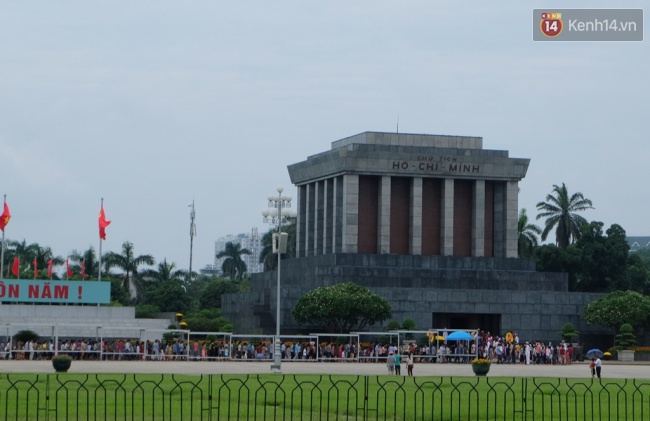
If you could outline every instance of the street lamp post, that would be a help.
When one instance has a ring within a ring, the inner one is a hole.
[[[286,196],[282,196],[283,188],[277,187],[278,197],[269,196],[268,201],[268,209],[264,209],[262,212],[264,223],[277,224],[277,234],[274,234],[272,241],[273,252],[277,252],[277,283],[276,306],[276,332],[274,344],[274,361],[271,368],[274,373],[281,373],[281,361],[280,322],[281,311],[280,308],[281,301],[280,297],[281,293],[281,254],[286,252],[286,240],[287,234],[281,232],[281,225],[289,217],[295,216],[295,212],[290,209],[292,197]]]

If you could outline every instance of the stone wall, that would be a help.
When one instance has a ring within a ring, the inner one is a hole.
[[[123,338],[140,338],[140,329],[160,330],[165,329],[172,322],[168,319],[135,319],[135,307],[83,306],[1,304],[0,309],[0,336],[11,334],[10,330],[14,334],[21,330],[33,330],[41,336],[49,337],[52,333],[52,326],[56,325],[59,336],[72,337],[85,337],[94,338],[97,333],[96,326],[102,326],[103,336]],[[147,339],[156,339],[151,336]]]
[[[281,311],[282,333],[308,333],[311,328],[297,325],[291,316],[291,309],[302,295],[315,288],[350,281],[363,285],[389,301],[393,310],[393,319],[400,321],[411,317],[421,329],[448,327],[431,325],[433,313],[493,314],[501,317],[500,333],[517,331],[522,339],[558,340],[558,333],[564,323],[571,321],[581,333],[598,333],[598,329],[580,322],[580,314],[583,307],[604,294],[568,293],[567,274],[534,272],[534,261],[515,259],[462,258],[430,256],[365,255],[353,254],[333,254],[282,261]],[[252,292],[247,294],[227,294],[222,297],[222,314],[233,321],[238,332],[275,333],[277,275],[276,271],[252,275]]]

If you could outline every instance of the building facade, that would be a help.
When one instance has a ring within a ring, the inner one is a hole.
[[[261,239],[258,228],[254,227],[250,233],[243,233],[235,235],[229,235],[218,238],[215,242],[214,256],[215,256],[214,264],[205,268],[206,274],[213,273],[216,269],[218,275],[221,275],[221,268],[225,258],[219,258],[215,257],[221,252],[224,251],[227,243],[231,243],[240,245],[241,249],[246,249],[250,251],[251,255],[242,254],[241,257],[246,264],[248,274],[258,273],[263,271],[263,265],[259,261],[262,250]]]
[[[297,257],[335,253],[353,253],[474,257],[517,257],[518,182],[525,176],[530,160],[510,158],[507,151],[490,151],[482,149],[482,138],[472,137],[391,134],[367,132],[334,142],[330,151],[310,157],[305,161],[289,166],[289,173],[298,190]]]
[[[561,273],[535,272],[535,261],[517,258],[518,183],[526,175],[530,159],[509,157],[507,151],[484,149],[481,137],[447,136],[367,132],[333,142],[330,150],[309,157],[288,167],[292,181],[297,187],[297,257],[282,262],[281,331],[288,333],[307,333],[312,327],[297,325],[291,316],[291,309],[303,294],[315,288],[350,281],[363,285],[390,302],[395,320],[413,319],[419,328],[482,329],[493,333],[518,332],[521,338],[556,341],[562,324],[570,322],[586,335],[599,333],[597,329],[582,322],[580,316],[583,307],[603,294],[568,293],[568,275]],[[225,295],[222,299],[222,314],[234,321],[237,331],[273,333],[275,324],[276,272],[264,272],[252,277],[252,293]]]

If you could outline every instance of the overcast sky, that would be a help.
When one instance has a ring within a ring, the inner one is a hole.
[[[189,264],[189,204],[195,201],[197,233],[194,244],[194,270],[212,263],[216,237],[266,229],[260,213],[279,185],[295,198],[286,166],[328,149],[332,141],[366,131],[394,131],[399,116],[399,132],[483,136],[484,148],[509,150],[512,157],[532,158],[527,176],[520,184],[520,203],[535,220],[537,202],[544,200],[554,184],[566,183],[570,192],[582,192],[597,208],[584,214],[587,219],[622,225],[629,235],[649,235],[647,173],[650,125],[650,49],[648,42],[572,43],[532,42],[532,8],[609,7],[644,8],[644,1],[509,1],[227,1],[4,1],[0,5],[0,194],[6,194],[13,217],[5,232],[8,239],[49,246],[61,256],[99,246],[97,218],[102,196],[109,225],[103,251],[119,251],[124,240],[134,242],[136,254],[152,254],[158,262],[165,258],[186,270]]]

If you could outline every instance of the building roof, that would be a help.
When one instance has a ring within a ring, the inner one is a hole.
[[[628,236],[626,239],[630,247],[630,251],[636,251],[642,249],[650,249],[650,236]]]

